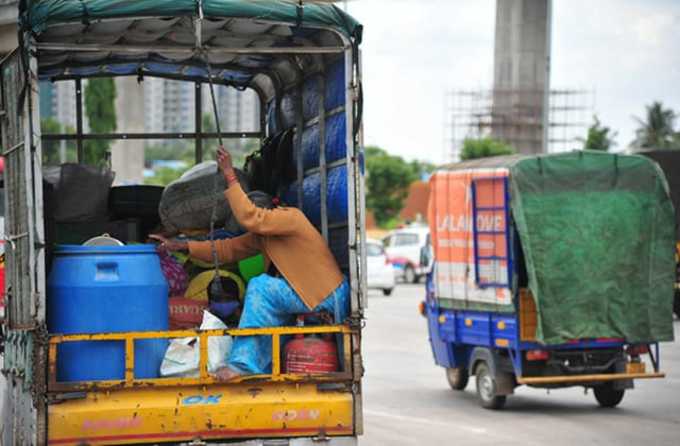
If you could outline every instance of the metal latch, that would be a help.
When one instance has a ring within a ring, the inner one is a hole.
[[[10,234],[6,235],[5,240],[10,246],[12,250],[16,250],[16,245],[15,241],[29,236],[29,232],[23,232],[25,233],[15,234]]]
[[[313,437],[312,441],[315,443],[326,443],[330,442],[331,438],[327,436],[325,432],[323,432],[318,435],[319,436]]]

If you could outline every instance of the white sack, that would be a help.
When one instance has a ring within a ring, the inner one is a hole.
[[[160,369],[161,377],[199,377],[199,340],[195,337],[175,339],[170,342]],[[213,336],[208,338],[208,371],[212,373],[225,366],[227,357],[231,349],[232,341],[231,336]],[[207,311],[204,311],[202,323],[199,329],[206,330],[224,329],[228,328],[221,320]]]

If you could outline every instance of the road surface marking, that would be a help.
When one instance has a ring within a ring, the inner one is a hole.
[[[406,416],[385,412],[364,409],[363,412],[366,415],[386,418],[390,418],[401,421],[424,424],[443,427],[460,429],[479,434],[488,434],[487,429],[483,428],[460,424],[457,425],[449,421],[444,422],[418,417]]]

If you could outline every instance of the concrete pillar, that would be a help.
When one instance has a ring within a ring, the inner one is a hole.
[[[494,69],[494,87],[492,117],[492,135],[512,145],[521,153],[533,154],[547,152],[547,121],[548,117],[550,36],[551,0],[497,0],[496,17]]]
[[[0,25],[0,55],[4,55],[7,54],[13,50],[18,46],[17,29],[16,24],[10,24],[8,25]]]
[[[116,89],[116,98],[115,103],[117,119],[117,132],[134,133],[143,133],[145,129],[144,98],[143,83],[138,83],[136,77],[119,77],[115,79]],[[112,144],[111,155],[112,168],[115,173],[115,184],[141,184],[143,180],[144,158],[144,140],[118,140]]]
[[[7,54],[13,50],[18,46],[18,41],[17,34],[18,30],[17,26],[18,16],[18,0],[0,0],[0,56]]]

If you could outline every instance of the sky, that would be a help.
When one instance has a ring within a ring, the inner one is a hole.
[[[487,89],[492,88],[495,14],[495,0],[355,0],[347,3],[347,11],[364,25],[363,62],[365,144],[378,146],[407,159],[419,159],[437,163],[444,162],[449,144],[446,140],[445,96],[452,89]],[[615,150],[624,150],[634,138],[636,126],[633,116],[645,117],[645,106],[657,100],[680,113],[680,0],[553,0],[551,87],[588,90],[587,102],[602,123],[617,132]],[[680,127],[680,116],[675,126]]]

